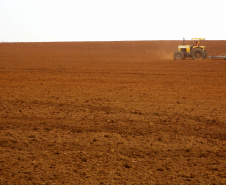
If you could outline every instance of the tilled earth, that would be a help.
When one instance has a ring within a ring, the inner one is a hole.
[[[189,59],[178,61],[173,61],[173,53],[180,41],[152,41],[134,42],[82,42],[60,43],[0,43],[0,184],[145,184],[226,184],[226,61],[220,59],[197,61]],[[226,41],[204,41],[208,51],[216,55],[226,52]]]

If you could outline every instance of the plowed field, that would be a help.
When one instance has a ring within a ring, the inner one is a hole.
[[[173,61],[173,52],[182,41],[154,41],[134,42],[87,42],[55,43],[0,43],[0,184],[129,184],[226,184],[226,60],[217,59],[198,61],[188,59],[181,61]],[[226,53],[226,41],[204,41],[208,51],[215,55]]]

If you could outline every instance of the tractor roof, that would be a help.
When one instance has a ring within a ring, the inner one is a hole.
[[[205,40],[205,38],[192,38],[192,40]]]

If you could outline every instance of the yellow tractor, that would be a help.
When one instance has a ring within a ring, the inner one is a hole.
[[[205,40],[205,38],[192,38],[192,40],[196,40],[196,45],[193,46],[189,45],[185,45],[185,40],[183,40],[183,45],[178,45],[177,51],[174,52],[174,59],[177,60],[183,60],[187,57],[192,57],[193,60],[201,60],[206,58],[207,57],[206,46],[200,46],[200,41]]]

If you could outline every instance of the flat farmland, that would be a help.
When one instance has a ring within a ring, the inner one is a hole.
[[[182,41],[126,41],[124,42],[78,42],[32,43],[0,43],[0,184],[126,184],[226,184],[226,60],[216,59],[197,61],[189,59],[178,61],[173,60],[173,52]],[[211,55],[218,55],[226,52],[226,41],[203,41]]]

